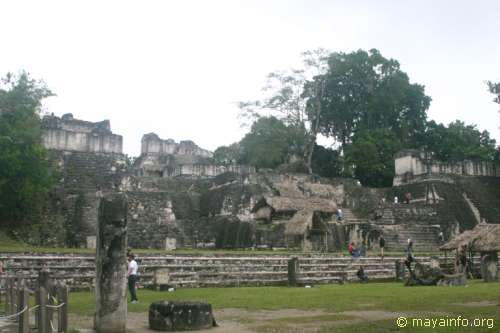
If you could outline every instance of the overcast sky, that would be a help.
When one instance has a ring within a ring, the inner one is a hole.
[[[191,139],[204,148],[212,150],[240,139],[246,130],[239,127],[237,101],[257,98],[269,72],[297,65],[300,52],[321,47],[334,51],[348,52],[359,49],[378,48],[384,57],[397,59],[412,82],[422,83],[433,100],[428,114],[430,119],[446,123],[459,119],[487,130],[500,142],[498,105],[494,104],[484,82],[488,80],[500,81],[500,1],[434,1],[367,0],[347,1],[249,1],[184,1],[0,1],[0,75],[25,69],[36,78],[43,79],[57,95],[46,102],[46,110],[56,114],[73,113],[76,118],[92,121],[110,119],[113,132],[124,136],[124,153],[136,156],[140,151],[140,141],[143,134],[153,132],[164,138],[179,140]]]

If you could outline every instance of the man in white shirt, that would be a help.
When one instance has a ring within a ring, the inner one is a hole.
[[[128,257],[128,283],[129,291],[131,295],[131,303],[138,303],[138,301],[136,293],[136,283],[138,280],[138,274],[137,276],[138,269],[138,265],[133,254],[129,254]]]

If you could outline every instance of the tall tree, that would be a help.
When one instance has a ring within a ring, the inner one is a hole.
[[[428,124],[428,128],[426,133],[425,146],[428,150],[434,153],[436,158],[443,161],[459,161],[468,159],[477,160],[493,160],[495,157],[495,140],[491,139],[488,131],[479,131],[475,125],[467,125],[461,121],[457,120],[447,126],[431,121]]]
[[[52,95],[43,82],[32,80],[28,74],[24,72],[18,75],[8,74],[2,81],[0,88],[0,221],[2,225],[12,225],[16,223],[26,223],[32,221],[40,212],[46,201],[46,197],[51,186],[52,180],[45,150],[41,144],[40,113],[43,99]]]
[[[230,145],[218,147],[214,152],[213,157],[217,164],[228,165],[236,164],[240,163],[242,154],[241,152],[241,148],[239,143],[234,143]]]
[[[487,84],[490,92],[495,95],[495,98],[492,100],[496,103],[500,105],[500,82],[498,83],[494,83],[490,81],[488,81]],[[499,111],[500,113],[500,110]]]
[[[303,132],[291,125],[288,126],[283,122],[275,117],[261,117],[253,124],[250,132],[241,140],[239,144],[241,155],[241,161],[259,168],[275,168],[281,164],[287,163],[291,156],[293,156],[302,151],[304,136]]]
[[[320,96],[324,90],[325,86],[321,78],[326,70],[327,51],[323,49],[303,52],[303,67],[299,69],[292,69],[288,71],[281,71],[270,73],[267,79],[267,84],[263,90],[266,96],[262,100],[238,103],[244,117],[254,119],[268,115],[274,116],[281,120],[289,127],[294,127],[297,132],[303,132],[304,138],[301,154],[306,169],[311,173],[312,156],[319,127],[319,116],[322,110]]]
[[[402,148],[402,144],[392,130],[388,129],[383,128],[379,129],[370,129],[357,131],[353,138],[352,143],[346,146],[346,160],[348,165],[352,165],[354,175],[364,186],[377,187],[388,187],[392,185],[394,174],[394,154]]]
[[[328,59],[328,70],[322,79],[325,83],[325,89],[321,99],[323,109],[319,118],[320,132],[326,136],[333,137],[342,144],[342,149],[352,142],[355,132],[383,128],[392,131],[406,147],[417,146],[422,139],[425,131],[426,119],[426,112],[430,104],[431,98],[425,94],[423,85],[411,84],[407,74],[401,71],[399,63],[393,59],[385,59],[378,50],[373,49],[368,52],[361,50],[350,53],[332,53]]]

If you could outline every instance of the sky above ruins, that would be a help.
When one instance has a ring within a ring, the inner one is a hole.
[[[500,81],[500,44],[497,39],[500,28],[500,2],[495,0],[469,1],[461,0],[421,1],[379,0],[337,1],[333,0],[191,1],[122,1],[0,1],[0,28],[2,32],[2,43],[0,55],[0,75],[26,69],[33,77],[43,79],[57,95],[45,102],[45,110],[60,115],[72,112],[76,118],[92,121],[110,119],[113,132],[124,136],[124,153],[136,156],[140,151],[140,141],[143,134],[155,131],[162,139],[193,140],[201,147],[212,150],[239,140],[247,130],[239,125],[237,101],[259,98],[267,73],[298,65],[301,51],[322,47],[334,51],[348,52],[359,49],[378,48],[385,57],[397,59],[412,81],[425,85],[427,94],[433,99],[428,115],[430,119],[446,123],[459,119],[489,131],[496,140],[500,141],[498,105],[494,104],[485,84],[485,80]]]

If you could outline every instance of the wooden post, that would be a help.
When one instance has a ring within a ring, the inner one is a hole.
[[[10,310],[9,314],[14,314],[16,311],[16,303],[17,301],[15,297],[15,279],[13,278],[10,279],[9,292],[10,306]]]
[[[47,319],[47,307],[46,307],[48,299],[47,300],[48,295],[47,290],[42,286],[40,286],[37,295],[37,302],[39,306],[38,311],[38,318],[37,322],[38,332],[41,333],[48,333],[50,332],[49,327],[50,324]]]
[[[46,312],[48,332],[52,332],[53,322],[53,316],[55,311],[56,311],[52,306],[56,305],[55,304],[54,300],[55,301],[54,297],[56,296],[56,290],[55,286],[49,278],[48,282],[47,297],[47,308]]]
[[[57,288],[57,295],[58,303],[63,305],[59,308],[58,317],[58,333],[67,333],[68,331],[68,295],[69,293],[67,285],[63,283],[60,283]]]
[[[19,312],[26,308],[26,310],[19,316],[18,327],[18,333],[28,333],[30,328],[29,325],[29,292],[24,282],[26,281],[22,280],[18,289],[19,295],[18,301],[19,307]]]
[[[7,315],[10,314],[10,294],[9,290],[10,286],[10,278],[6,278],[5,281],[5,312]]]

